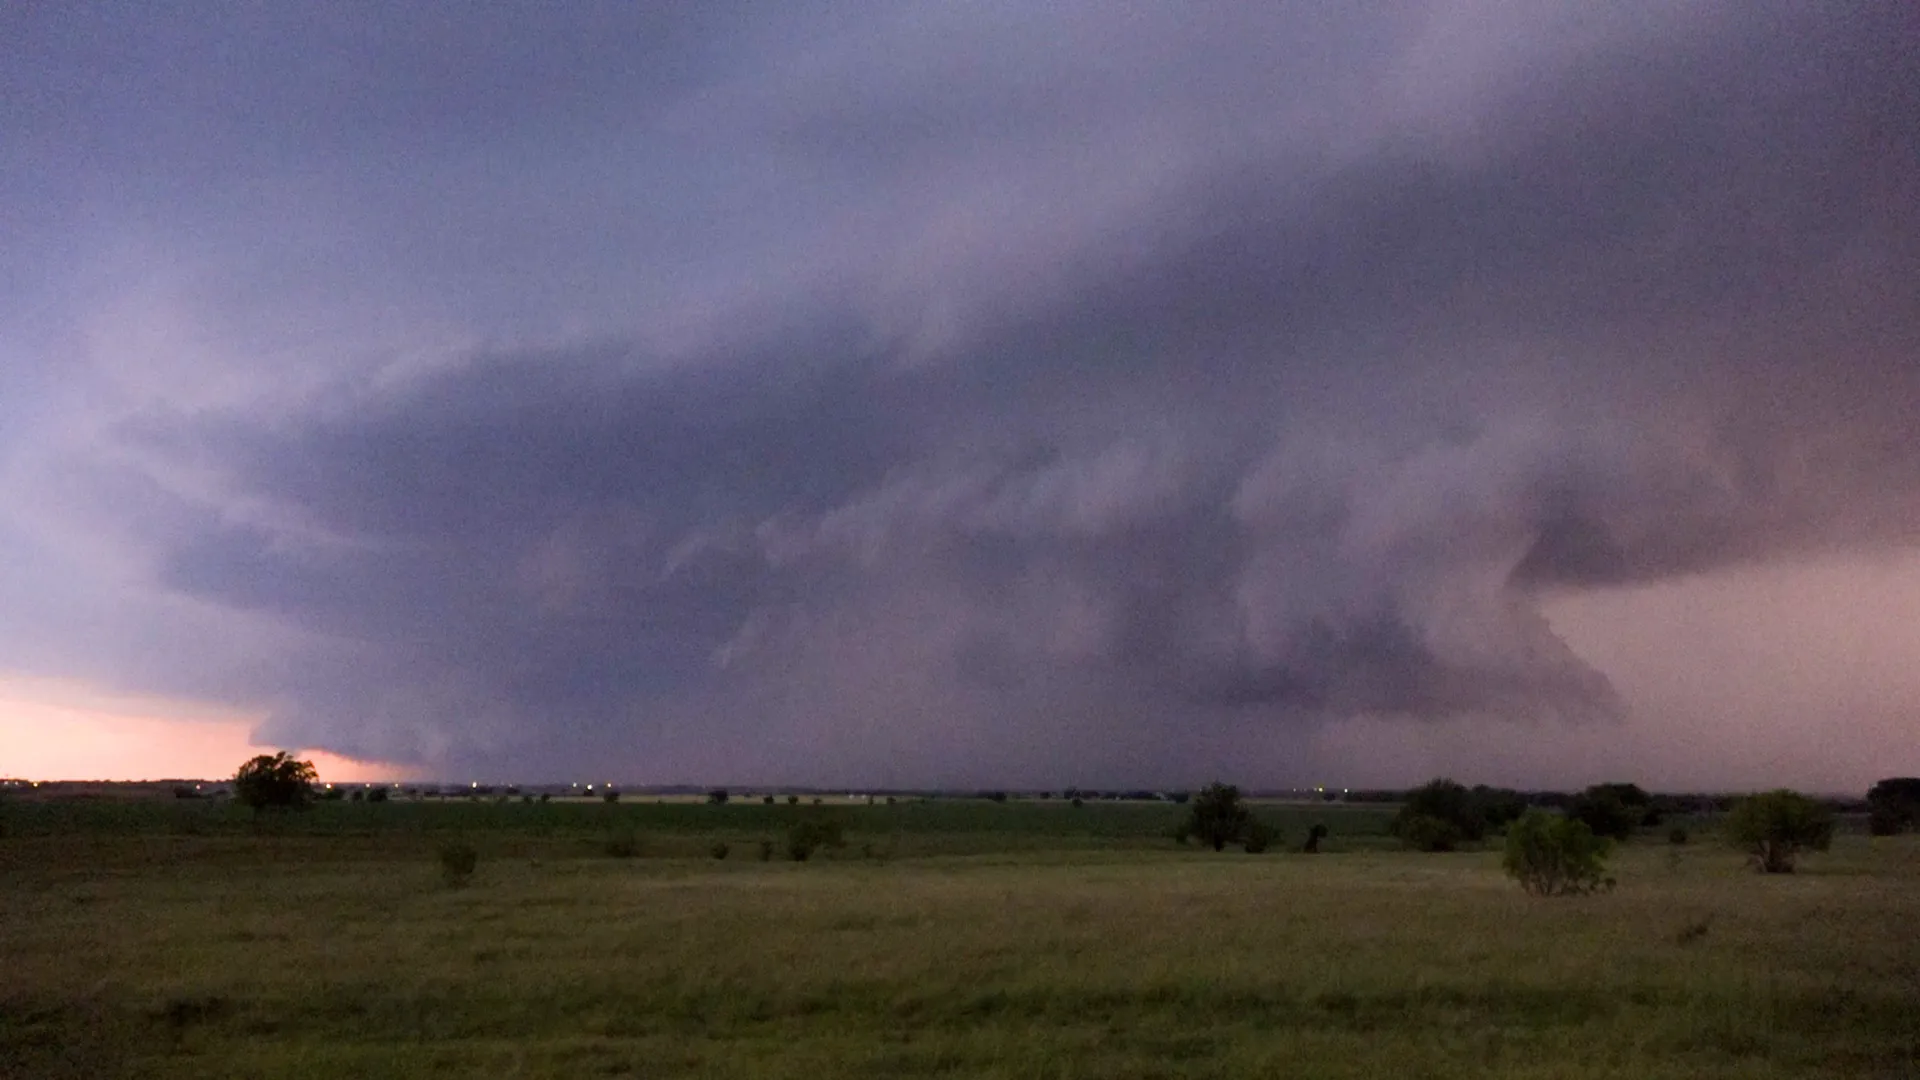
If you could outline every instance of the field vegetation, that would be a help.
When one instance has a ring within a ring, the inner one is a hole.
[[[1248,803],[1275,840],[1262,854],[1175,840],[1191,808],[1170,803],[956,799],[820,807],[754,798],[653,803],[631,794],[619,801],[326,802],[284,813],[203,800],[10,802],[0,855],[0,1076],[11,1077],[1028,1077],[1898,1077],[1920,1075],[1920,836],[1867,837],[1865,819],[1844,819],[1827,852],[1803,852],[1793,875],[1756,874],[1714,820],[1673,817],[1614,846],[1605,870],[1618,884],[1596,895],[1537,899],[1506,876],[1499,836],[1440,855],[1411,850],[1392,834],[1398,806]],[[836,836],[794,862],[789,837],[803,823]],[[1316,823],[1327,829],[1316,856],[1299,854]]]

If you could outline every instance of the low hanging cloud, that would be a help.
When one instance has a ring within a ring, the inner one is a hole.
[[[420,353],[380,348],[283,364],[232,352],[168,394],[136,393],[16,455],[12,490],[35,494],[41,538],[93,531],[117,565],[125,619],[190,618],[200,650],[159,685],[114,647],[74,670],[271,710],[261,738],[443,770],[565,777],[592,763],[637,778],[968,783],[1077,776],[1185,780],[1244,751],[1348,718],[1543,717],[1605,723],[1620,702],[1541,615],[1542,596],[1662,581],[1818,552],[1892,550],[1920,539],[1920,422],[1919,96],[1900,63],[1898,10],[1707,5],[1697,10],[1409,6],[1392,14],[1244,16],[1064,10],[1025,27],[950,13],[849,28],[802,20],[812,51],[692,26],[714,68],[647,88],[636,125],[594,111],[579,142],[522,128],[420,153],[417,169],[533,139],[484,191],[453,181],[451,203],[313,278],[365,263],[418,267],[400,295],[438,317],[509,282],[484,259],[522,257],[579,285],[569,299],[537,281],[500,303],[490,342]],[[683,217],[623,202],[583,177],[616,161]],[[492,223],[504,205],[522,215],[486,255],[436,229]],[[659,219],[628,251],[591,235]],[[569,253],[523,232],[542,220],[581,243]],[[371,165],[342,182],[362,196],[387,181]],[[638,131],[673,141],[659,158],[635,149]],[[365,236],[389,210],[377,199],[356,220]],[[653,255],[685,273],[634,268]]]

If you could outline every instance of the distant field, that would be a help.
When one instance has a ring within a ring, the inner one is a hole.
[[[1315,819],[1363,850],[1317,856],[1196,852],[1160,838],[1180,812],[1169,805],[949,802],[835,809],[850,824],[849,845],[826,862],[758,862],[754,841],[810,807],[663,805],[328,804],[258,830],[232,808],[183,801],[116,808],[99,804],[8,805],[0,866],[0,1077],[694,1077],[1562,1077],[1912,1077],[1920,1070],[1920,838],[1845,837],[1790,878],[1748,874],[1738,854],[1710,844],[1633,843],[1615,858],[1616,891],[1582,900],[1530,901],[1500,875],[1492,852],[1426,855],[1379,849],[1386,813],[1376,808],[1262,807],[1293,838]],[[467,888],[442,886],[433,851],[456,836],[482,852]],[[638,831],[653,858],[611,859],[594,842],[620,827]],[[718,837],[733,846],[727,861],[696,856]]]
[[[8,826],[17,837],[146,835],[255,838],[261,834],[382,840],[367,849],[385,851],[412,838],[467,834],[478,848],[568,855],[615,833],[633,833],[654,855],[704,853],[717,839],[742,845],[781,837],[794,821],[824,816],[844,823],[853,851],[868,845],[896,857],[1045,849],[1172,848],[1168,836],[1187,810],[1167,802],[1089,801],[1079,808],[1060,800],[904,799],[895,802],[776,805],[740,799],[721,806],[686,800],[653,802],[631,798],[615,804],[571,799],[526,803],[514,798],[503,800],[438,799],[381,803],[321,802],[298,814],[270,813],[259,818],[232,802],[203,800],[82,800],[20,801],[7,806]],[[1253,810],[1297,844],[1315,822],[1329,826],[1328,851],[1390,846],[1391,807],[1368,805],[1256,803]]]

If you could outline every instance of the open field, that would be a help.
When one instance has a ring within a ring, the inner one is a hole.
[[[1317,856],[1192,852],[1160,838],[1179,813],[1171,806],[932,803],[845,809],[850,844],[824,862],[760,862],[750,847],[795,808],[750,806],[324,805],[256,831],[233,808],[186,803],[113,808],[98,804],[10,805],[0,855],[0,1075],[11,1077],[703,1076],[722,1077],[1905,1077],[1920,1073],[1920,838],[1844,837],[1792,877],[1757,877],[1720,846],[1635,843],[1615,857],[1616,891],[1580,900],[1532,901],[1501,876],[1493,852],[1427,856],[1384,849],[1379,808],[1262,807],[1284,829],[1298,812],[1352,833],[1350,851]],[[441,885],[434,850],[456,835],[480,850],[479,870],[465,889]],[[622,827],[639,831],[647,858],[607,858],[594,838]],[[698,855],[718,837],[733,847],[725,862]]]

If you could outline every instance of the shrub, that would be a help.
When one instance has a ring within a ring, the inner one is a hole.
[[[1319,844],[1329,833],[1328,827],[1323,824],[1317,823],[1310,827],[1307,838],[1302,849],[1303,853],[1314,854],[1319,853]]]
[[[1188,832],[1199,841],[1209,845],[1216,851],[1222,851],[1226,844],[1240,839],[1245,835],[1252,820],[1251,814],[1241,803],[1238,787],[1216,781],[1205,788],[1192,800],[1187,821]]]
[[[1502,866],[1530,895],[1542,897],[1581,895],[1611,886],[1612,880],[1604,877],[1604,861],[1611,841],[1595,834],[1583,820],[1539,810],[1529,810],[1513,823],[1507,831]]]
[[[1452,779],[1438,778],[1409,793],[1393,824],[1393,832],[1409,846],[1421,851],[1451,851],[1464,842],[1481,840],[1486,828],[1484,815],[1472,792]]]
[[[799,795],[787,795],[786,800],[787,804],[791,806],[799,804]]]
[[[844,841],[842,827],[837,821],[816,818],[797,822],[787,831],[787,852],[793,861],[806,862],[815,852],[824,847],[841,847]]]
[[[725,788],[717,788],[708,792],[707,797],[708,803],[714,805],[724,805],[730,800],[730,794]]]
[[[1257,819],[1250,819],[1245,826],[1241,842],[1246,853],[1253,854],[1265,853],[1279,838],[1278,830]]]
[[[709,848],[711,857],[717,860],[725,860],[730,853],[730,846],[724,842],[716,842]]]
[[[608,789],[603,792],[602,797],[604,803],[611,804],[615,804],[619,801],[620,793],[616,790]]]
[[[1415,850],[1427,852],[1452,852],[1466,839],[1461,830],[1452,822],[1441,818],[1423,814],[1408,815],[1403,812],[1393,822],[1394,832],[1407,846]]]
[[[538,801],[542,804],[550,803],[551,795],[552,794],[543,792],[538,797]]]
[[[470,845],[461,841],[451,841],[441,845],[437,853],[443,881],[448,887],[462,887],[469,881],[477,865],[477,851]]]
[[[1834,826],[1832,813],[1817,801],[1786,788],[1752,795],[1737,802],[1726,818],[1724,830],[1728,840],[1752,854],[1757,869],[1764,873],[1791,873],[1796,857],[1804,851],[1825,851],[1830,844]]]
[[[616,858],[632,858],[640,855],[641,843],[636,833],[631,830],[617,830],[607,835],[602,844],[602,850],[606,855]]]
[[[762,796],[762,804],[764,805],[771,806],[775,804],[775,797],[770,794]]]
[[[1083,798],[1076,796],[1071,799],[1071,806],[1075,809],[1081,809],[1084,805]]]
[[[1669,830],[1668,837],[1669,844],[1677,846],[1687,844],[1690,839],[1689,831],[1683,827],[1675,826]]]
[[[366,797],[366,801],[370,803],[383,803],[389,800],[389,793],[387,787],[376,787],[368,790]]]

